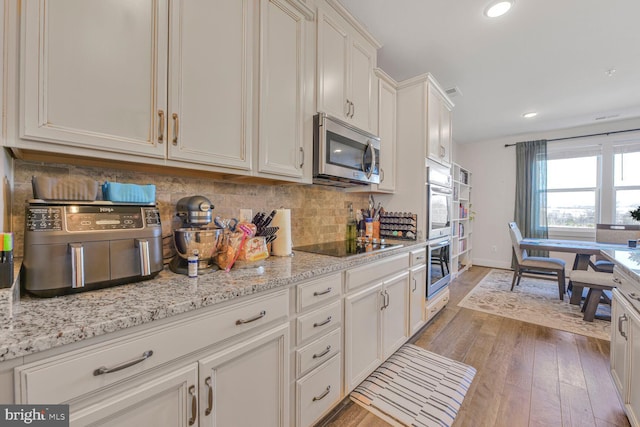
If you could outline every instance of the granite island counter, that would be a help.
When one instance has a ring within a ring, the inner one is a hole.
[[[404,246],[379,252],[340,258],[295,251],[293,257],[269,257],[259,268],[233,269],[228,273],[217,271],[200,275],[196,278],[175,274],[165,268],[155,279],[98,290],[52,298],[39,298],[23,296],[13,311],[13,319],[4,319],[0,329],[0,362],[40,352],[178,315],[262,292],[290,286],[300,282],[386,258],[390,256],[411,251],[425,246],[427,242],[401,241]]]

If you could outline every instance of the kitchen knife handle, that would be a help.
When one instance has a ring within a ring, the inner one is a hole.
[[[140,262],[141,276],[149,276],[151,273],[150,268],[149,245],[149,240],[137,239],[136,238],[135,243],[139,250]]]
[[[75,289],[85,287],[84,260],[84,254],[83,247],[81,243],[73,243],[69,245],[71,253],[71,281],[72,279],[71,287]]]
[[[158,130],[158,143],[160,144],[164,143],[164,139],[165,119],[165,114],[163,110],[158,110],[159,121]]]

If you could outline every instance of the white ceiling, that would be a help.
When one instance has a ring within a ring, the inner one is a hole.
[[[399,81],[427,72],[431,73],[445,89],[457,86],[463,95],[451,98],[455,105],[453,138],[458,143],[467,143],[522,134],[548,131],[640,116],[640,0],[517,0],[511,11],[502,17],[491,19],[484,17],[483,10],[491,0],[341,0],[342,4],[362,23],[383,46],[378,53],[378,66]],[[538,111],[538,117],[526,120],[521,115],[529,111]],[[617,70],[610,78],[605,71],[610,69]]]

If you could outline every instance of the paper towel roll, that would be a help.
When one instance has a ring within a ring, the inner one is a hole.
[[[276,232],[277,237],[272,244],[272,255],[277,256],[288,256],[292,253],[291,230],[291,213],[290,209],[277,209],[271,225],[279,227],[277,234]]]

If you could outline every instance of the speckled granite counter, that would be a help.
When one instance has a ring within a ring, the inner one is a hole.
[[[629,276],[637,282],[638,287],[640,287],[640,249],[636,250],[606,250],[602,251],[603,256],[604,256],[616,265]]]
[[[269,257],[262,268],[234,269],[229,273],[218,271],[202,275],[193,279],[164,270],[154,279],[126,285],[60,297],[45,299],[22,296],[12,319],[5,322],[0,326],[0,362],[110,333],[231,300],[235,298],[295,284],[308,279],[360,265],[393,255],[410,251],[425,246],[427,242],[402,242],[405,246],[376,253],[339,258],[295,251],[294,257]]]

